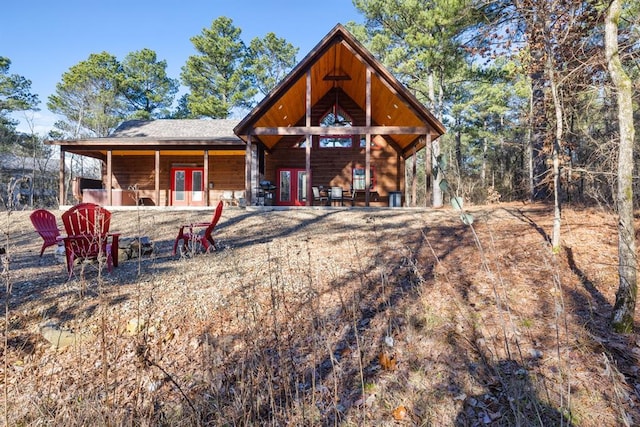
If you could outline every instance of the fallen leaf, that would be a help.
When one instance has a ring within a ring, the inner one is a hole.
[[[383,370],[387,370],[392,371],[396,369],[397,362],[394,355],[390,356],[388,356],[385,352],[381,352],[379,355],[379,363]]]
[[[406,418],[407,414],[407,410],[404,406],[400,405],[392,412],[392,415],[395,420],[403,420]]]

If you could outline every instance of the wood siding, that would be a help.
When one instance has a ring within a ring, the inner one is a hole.
[[[365,168],[365,148],[361,147],[343,148],[318,148],[318,138],[314,138],[311,153],[311,161],[312,185],[321,186],[340,186],[348,190],[352,185],[352,172],[354,168]],[[376,189],[381,196],[387,196],[389,191],[404,191],[404,160],[380,135],[373,139],[375,147],[371,149],[371,165],[375,171]],[[282,168],[305,168],[305,148],[280,147],[267,155],[267,166],[265,170],[265,179],[276,182],[276,170]]]
[[[155,157],[151,155],[132,155],[116,155],[112,156],[113,189],[122,190],[127,190],[135,184],[140,192],[140,197],[148,200],[147,204],[159,206],[167,206],[170,200],[171,180],[171,168],[175,165],[192,165],[196,167],[204,167],[204,158],[202,154],[190,156],[186,155],[180,155],[160,154],[160,200],[155,200]],[[205,188],[213,181],[214,187],[210,194],[210,206],[218,202],[224,190],[245,190],[244,164],[245,160],[244,156],[234,155],[213,155],[209,154],[209,175],[205,181]],[[107,182],[106,171],[106,166],[103,170],[103,182]]]
[[[311,180],[313,186],[339,186],[346,190],[350,190],[352,186],[352,174],[354,168],[365,168],[366,160],[366,149],[360,146],[360,136],[356,135],[352,140],[352,148],[320,148],[318,136],[312,136],[311,163]],[[380,203],[385,204],[391,191],[405,191],[405,162],[399,151],[391,139],[377,134],[371,138],[374,145],[371,149],[371,165],[374,169],[376,186],[372,191],[377,191],[380,196]],[[275,183],[277,170],[281,168],[306,168],[305,149],[298,145],[304,139],[296,136],[283,136],[271,152],[266,153],[265,179]],[[317,125],[325,114],[330,111],[337,99],[340,106],[349,116],[353,126],[363,126],[366,119],[364,112],[340,88],[331,91],[312,108],[311,123]]]

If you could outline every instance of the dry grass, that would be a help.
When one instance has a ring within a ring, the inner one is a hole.
[[[608,318],[617,286],[615,217],[594,209],[565,209],[563,230],[565,252],[554,258],[545,238],[551,227],[551,211],[544,205],[499,205],[471,209],[476,219],[473,230],[462,224],[451,210],[331,210],[247,211],[239,208],[225,210],[216,233],[218,252],[181,259],[170,255],[179,224],[210,217],[210,212],[113,211],[112,228],[130,237],[146,235],[156,243],[153,257],[123,262],[113,273],[100,276],[92,265],[70,282],[49,248],[39,260],[40,239],[32,230],[26,211],[0,214],[0,230],[8,235],[9,270],[2,275],[11,286],[3,354],[7,367],[0,377],[7,392],[6,421],[11,425],[486,425],[515,426],[542,425],[612,426],[640,423],[638,364],[640,348],[635,336],[616,336],[608,333]],[[70,346],[56,350],[43,338],[39,325],[52,322],[83,336]]]

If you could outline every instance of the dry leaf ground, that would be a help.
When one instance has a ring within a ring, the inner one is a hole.
[[[640,342],[636,336],[615,336],[608,331],[608,320],[617,287],[617,240],[615,216],[594,208],[565,208],[563,222],[563,252],[553,257],[546,239],[552,224],[552,210],[546,205],[503,204],[469,209],[475,217],[473,228],[464,225],[450,209],[327,209],[265,210],[225,209],[216,232],[217,253],[171,257],[172,242],[180,224],[209,218],[211,211],[114,210],[111,228],[127,237],[148,236],[155,244],[153,256],[124,261],[110,274],[89,264],[70,280],[50,248],[39,259],[40,238],[34,233],[26,212],[0,213],[0,226],[8,248],[1,297],[7,302],[6,286],[12,288],[2,329],[6,339],[1,378],[7,396],[2,418],[11,425],[552,425],[599,426],[636,425],[640,423],[638,362]],[[43,323],[82,337],[65,348],[55,349],[41,332]]]

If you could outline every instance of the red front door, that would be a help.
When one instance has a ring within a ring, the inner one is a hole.
[[[303,206],[306,204],[307,196],[307,175],[305,169],[285,168],[282,169],[278,169],[277,174],[276,204],[284,206]]]
[[[171,170],[171,182],[172,206],[205,206],[204,181],[204,169],[200,167],[173,167]]]

